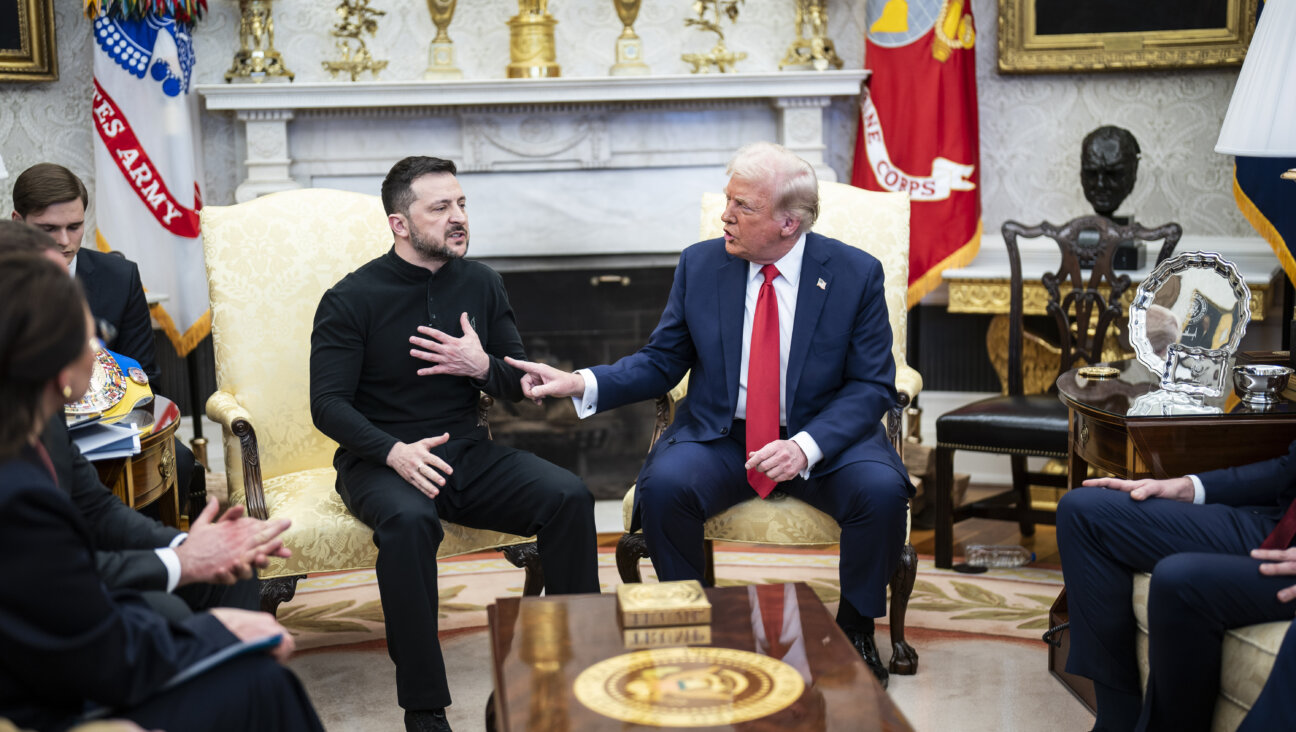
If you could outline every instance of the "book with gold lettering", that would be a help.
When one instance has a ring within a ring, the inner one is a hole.
[[[623,629],[623,641],[626,649],[639,649],[697,645],[709,645],[711,641],[711,625],[702,624],[700,625],[630,628]]]
[[[711,623],[711,606],[700,583],[694,580],[653,583],[634,583],[617,585],[618,610],[622,629],[634,628],[707,624]]]

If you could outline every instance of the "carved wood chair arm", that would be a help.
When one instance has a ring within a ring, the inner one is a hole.
[[[239,440],[241,460],[243,471],[245,501],[248,515],[261,519],[268,519],[268,514],[264,494],[256,436],[250,412],[240,404],[234,395],[223,391],[217,391],[207,400],[206,411],[208,418],[218,423]]]

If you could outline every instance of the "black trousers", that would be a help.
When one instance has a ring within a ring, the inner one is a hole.
[[[396,666],[398,703],[406,709],[434,709],[451,703],[437,632],[438,596],[436,553],[443,536],[441,519],[469,527],[537,537],[548,594],[599,592],[596,537],[592,496],[579,477],[531,454],[485,440],[456,439],[434,450],[455,470],[435,500],[431,500],[387,466],[369,463],[342,452],[335,461],[338,471],[338,491],[349,511],[374,530],[374,542],[378,549],[376,572],[385,619],[389,653]]]
[[[729,436],[706,443],[659,441],[647,459],[636,489],[636,502],[653,565],[661,580],[704,579],[704,521],[756,495],[746,480],[745,422],[736,420]],[[832,516],[841,527],[839,572],[843,597],[863,616],[876,618],[885,615],[887,584],[897,568],[903,543],[908,503],[908,480],[888,464],[867,461],[847,465],[827,475],[804,480],[799,477],[779,484],[778,489]]]
[[[1132,611],[1132,573],[1152,572],[1148,606],[1150,676],[1139,719],[1110,719],[1111,729],[1209,730],[1219,687],[1222,637],[1228,629],[1269,621],[1293,619],[1296,603],[1281,604],[1275,595],[1282,588],[1296,584],[1296,576],[1269,576],[1258,573],[1260,562],[1247,556],[1277,524],[1272,509],[1236,508],[1217,504],[1197,505],[1161,499],[1135,501],[1123,492],[1098,488],[1076,488],[1063,497],[1057,510],[1057,537],[1068,594],[1072,640],[1066,669],[1115,691],[1136,696],[1140,693],[1135,647],[1136,627]],[[1295,677],[1269,678],[1281,691],[1274,700],[1266,687],[1252,714],[1284,714],[1275,710],[1285,696],[1286,722],[1268,729],[1296,728],[1296,700],[1287,692]],[[1296,661],[1282,656],[1293,643],[1284,642],[1275,674]],[[1103,698],[1099,696],[1099,719],[1104,719]]]

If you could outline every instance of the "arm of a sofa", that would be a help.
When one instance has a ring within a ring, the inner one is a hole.
[[[206,413],[209,419],[221,424],[222,428],[236,437],[239,441],[244,483],[244,495],[248,514],[258,519],[268,519],[268,514],[264,494],[256,435],[252,422],[251,414],[240,404],[234,395],[223,391],[215,391],[208,400],[206,406]]]

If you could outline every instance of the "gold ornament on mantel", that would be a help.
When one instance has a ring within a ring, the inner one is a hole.
[[[633,26],[641,6],[642,0],[613,0],[616,11],[624,27],[622,32],[616,43],[616,62],[610,69],[609,73],[613,76],[636,75],[645,75],[650,73],[649,66],[643,62],[642,41],[634,31]]]
[[[518,0],[519,13],[507,22],[510,29],[510,53],[511,61],[507,68],[507,78],[555,78],[560,76],[560,67],[556,60],[554,28],[558,22],[547,11],[548,0]]]
[[[685,19],[685,27],[695,26],[717,34],[718,40],[715,46],[705,54],[683,54],[682,59],[692,65],[691,73],[709,73],[714,66],[721,74],[736,71],[736,63],[746,58],[748,53],[730,51],[725,44],[720,22],[722,12],[727,16],[731,23],[736,22],[739,10],[738,6],[744,0],[694,0],[693,9],[697,17]],[[714,20],[707,20],[708,11],[713,12]]]
[[[424,80],[446,80],[463,78],[463,72],[455,66],[453,44],[448,34],[447,29],[451,22],[455,11],[456,0],[427,0],[428,10],[438,31],[429,48],[429,64],[424,73]]]
[[[843,67],[843,61],[835,52],[834,44],[827,36],[827,0],[794,0],[796,7],[796,36],[779,65],[780,70],[812,70],[825,71],[830,66],[839,69]],[[809,31],[803,35],[803,29]]]
[[[374,60],[361,36],[363,34],[374,35],[377,29],[377,17],[385,15],[386,12],[369,7],[369,0],[342,0],[335,11],[339,19],[330,34],[339,40],[335,43],[343,55],[339,61],[326,61],[321,64],[334,77],[340,72],[349,75],[351,81],[355,81],[359,75],[369,70],[376,79],[379,71],[387,67],[388,60]]]
[[[226,82],[285,82],[293,80],[294,74],[284,66],[280,53],[274,47],[274,23],[272,15],[271,0],[239,0],[241,16],[239,26],[240,49],[235,54],[231,68],[225,74]]]

